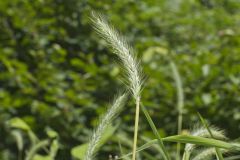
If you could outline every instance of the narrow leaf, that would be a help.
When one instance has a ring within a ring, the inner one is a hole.
[[[211,147],[215,147],[220,148],[231,150],[240,150],[240,147],[231,143],[226,142],[219,140],[209,138],[205,138],[197,136],[185,135],[174,135],[176,136],[171,136],[163,138],[162,139],[163,142],[175,142],[184,143],[188,143],[205,146]],[[158,139],[154,139],[150,141],[138,148],[137,152],[143,151],[144,150],[158,143],[159,143]],[[130,156],[133,153],[129,153],[119,158],[120,159]]]
[[[197,136],[185,135],[175,135],[177,136],[172,136],[164,138],[163,137],[163,141],[176,142],[185,143],[189,143],[193,144],[206,146],[213,147],[221,148],[226,149],[239,149],[237,146],[230,143],[219,140],[208,138],[201,137]]]
[[[159,145],[161,148],[162,153],[165,160],[170,160],[170,157],[164,145],[161,137],[157,130],[157,129],[150,116],[148,112],[143,104],[141,104],[141,108],[151,128],[158,141]]]

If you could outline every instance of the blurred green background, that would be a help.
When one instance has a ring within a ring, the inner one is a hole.
[[[211,123],[227,131],[227,136],[233,139],[238,138],[240,131],[240,17],[240,0],[234,0],[118,0],[0,0],[0,7],[0,159],[4,160],[17,159],[18,149],[8,121],[17,116],[27,123],[40,140],[47,138],[46,130],[53,130],[58,133],[60,146],[56,159],[60,160],[75,159],[71,155],[71,149],[76,146],[87,142],[93,128],[97,125],[98,117],[104,112],[116,93],[127,87],[122,82],[123,78],[121,68],[116,58],[106,46],[106,42],[99,37],[93,29],[89,18],[92,10],[100,12],[119,30],[124,34],[137,53],[142,62],[146,79],[146,83],[143,91],[142,99],[148,109],[162,136],[172,135],[177,133],[177,95],[175,82],[169,64],[168,58],[172,59],[176,64],[182,79],[185,98],[183,122],[183,128],[187,130],[192,128],[199,121],[195,111],[198,111]],[[118,141],[122,143],[125,154],[131,150],[131,141],[133,136],[134,108],[131,99],[114,123],[119,125],[114,135],[101,149],[98,159],[106,159],[109,154],[119,155]],[[141,115],[140,124],[140,136],[154,137],[143,115]],[[20,135],[24,137],[23,148],[27,150],[30,141],[22,130]],[[175,150],[175,146],[169,146],[169,150]],[[147,152],[143,155],[143,159],[147,159]],[[153,156],[158,154],[150,150]],[[140,140],[139,145],[144,143],[144,140]]]

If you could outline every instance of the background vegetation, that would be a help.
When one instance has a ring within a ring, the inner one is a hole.
[[[104,112],[114,93],[118,92],[120,87],[124,87],[121,71],[113,54],[106,47],[106,43],[94,32],[89,17],[92,9],[103,13],[112,24],[125,35],[142,61],[147,82],[142,95],[142,100],[148,109],[162,136],[177,134],[177,91],[168,59],[171,58],[176,63],[182,79],[185,98],[184,105],[183,127],[186,132],[199,121],[195,111],[200,112],[208,121],[217,126],[226,129],[228,137],[234,139],[239,137],[240,129],[240,6],[239,0],[147,0],[143,1],[125,0],[118,1],[108,0],[101,1],[93,0],[34,0],[1,0],[0,5],[0,133],[0,159],[6,160],[18,157],[17,145],[11,133],[12,129],[8,121],[15,117],[19,117],[27,123],[38,138],[43,139],[47,137],[46,130],[53,130],[58,133],[60,146],[56,159],[70,159],[72,148],[87,141],[93,127],[97,125],[98,117]],[[133,135],[134,113],[134,104],[130,102],[116,121],[118,128],[107,144],[102,147],[98,157],[104,159],[110,154],[119,155],[118,140],[122,144],[124,153],[131,151],[131,143]],[[140,119],[140,136],[154,137],[143,115]],[[24,137],[23,146],[27,148],[29,144],[28,138]],[[170,150],[175,150],[175,146],[168,146]],[[144,138],[140,138],[140,144],[144,142]]]

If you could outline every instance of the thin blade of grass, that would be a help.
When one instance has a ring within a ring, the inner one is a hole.
[[[141,105],[140,105],[143,112],[153,132],[156,137],[160,147],[161,147],[162,153],[165,160],[170,160],[170,157],[164,145],[161,137],[157,130],[157,129],[150,116],[144,105],[141,103]]]
[[[148,153],[144,152],[143,154],[147,159],[148,160],[156,160],[156,158],[152,155],[150,154],[152,153]]]
[[[158,139],[153,139],[155,140],[152,140],[146,143],[140,147],[139,146],[136,152],[137,152],[137,153],[151,147],[153,145],[154,145],[158,143]],[[119,159],[123,159],[127,157],[132,155],[132,152],[131,152],[127,154],[126,154],[119,158]]]
[[[211,147],[215,147],[220,148],[231,150],[239,150],[240,148],[240,147],[231,143],[226,142],[219,140],[208,138],[200,137],[200,136],[182,135],[173,135],[175,136],[164,137],[166,138],[161,138],[162,142],[175,142],[184,143],[188,143],[205,146]],[[154,139],[146,143],[140,147],[138,149],[136,152],[139,152],[151,147],[151,146],[156,144],[159,143],[158,139]],[[120,159],[127,157],[133,154],[131,152],[119,158]]]
[[[120,153],[120,154],[122,158],[124,154],[121,143],[122,142],[118,141]],[[129,157],[125,157],[122,159],[126,160],[130,160],[130,158]]]
[[[185,135],[174,135],[176,136],[172,136],[161,139],[164,141],[172,142],[189,143],[193,144],[206,146],[210,147],[214,147],[226,149],[234,149],[238,150],[240,148],[230,143],[219,140],[214,139],[210,138],[206,138],[197,136]]]

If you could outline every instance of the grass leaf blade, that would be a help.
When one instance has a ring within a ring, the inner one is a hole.
[[[161,139],[164,141],[172,142],[189,143],[193,144],[206,146],[213,147],[221,148],[226,149],[234,149],[239,150],[239,147],[230,143],[223,141],[210,138],[206,138],[197,136],[185,135],[174,135],[176,136],[171,136]]]
[[[148,112],[143,104],[140,105],[143,112],[153,132],[156,137],[159,144],[161,148],[163,155],[164,159],[166,160],[170,160],[170,157],[164,145],[161,137],[157,130],[157,129],[150,116]]]

